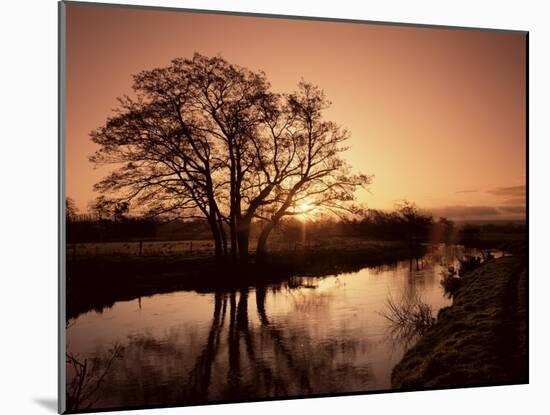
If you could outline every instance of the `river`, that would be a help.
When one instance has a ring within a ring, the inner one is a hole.
[[[67,352],[74,359],[67,367],[69,395],[74,397],[77,383],[84,384],[77,403],[80,409],[167,405],[175,405],[208,401],[241,400],[383,390],[391,389],[391,372],[412,342],[393,333],[386,317],[388,299],[419,298],[431,307],[435,317],[440,308],[450,305],[451,301],[444,294],[440,284],[442,272],[450,265],[456,265],[456,257],[464,254],[460,247],[439,247],[418,261],[402,261],[391,265],[364,268],[356,272],[324,277],[295,277],[282,283],[244,288],[236,291],[203,293],[182,291],[117,302],[111,308],[84,313],[69,322],[67,333]],[[81,370],[86,361],[86,374]]]

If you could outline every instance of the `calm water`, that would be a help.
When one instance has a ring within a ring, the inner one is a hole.
[[[68,352],[80,362],[87,360],[87,389],[91,392],[87,404],[97,407],[174,404],[210,400],[243,399],[389,389],[392,369],[401,358],[407,346],[405,341],[391,334],[388,320],[380,314],[386,312],[388,296],[397,299],[417,296],[432,306],[435,316],[440,308],[450,304],[439,283],[443,269],[454,263],[458,248],[447,248],[428,254],[419,263],[406,261],[389,266],[363,269],[357,272],[321,278],[298,277],[281,284],[256,287],[230,292],[201,293],[184,291],[118,302],[101,313],[91,311],[70,322],[67,334]],[[113,359],[113,346],[120,347],[120,356]],[[70,364],[67,371],[69,380],[76,376]],[[104,375],[97,390],[94,385]]]

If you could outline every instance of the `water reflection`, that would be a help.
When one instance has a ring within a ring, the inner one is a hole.
[[[441,249],[427,255],[416,263],[400,262],[390,266],[364,269],[358,272],[322,278],[295,277],[281,284],[241,288],[233,291],[219,291],[206,294],[187,291],[158,295],[115,303],[112,308],[101,313],[89,312],[72,321],[68,333],[68,351],[78,359],[98,359],[116,344],[124,346],[123,357],[113,361],[93,399],[95,409],[121,406],[177,404],[218,400],[234,400],[385,389],[390,388],[391,369],[400,359],[407,345],[388,337],[388,322],[381,314],[389,294],[401,298],[420,298],[436,312],[451,302],[443,294],[439,283],[442,270],[456,258],[456,253]],[[68,370],[69,383],[75,376]]]

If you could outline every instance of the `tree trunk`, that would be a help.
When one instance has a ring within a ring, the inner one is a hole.
[[[210,218],[209,221],[214,242],[215,257],[217,260],[221,260],[223,256],[222,246],[222,242],[220,234],[220,229],[219,231],[217,220],[216,222],[215,218]]]
[[[237,237],[237,228],[234,217],[230,217],[230,252],[232,260],[236,262],[238,254]]]
[[[269,236],[271,232],[275,226],[275,222],[269,222],[262,230],[259,236],[257,244],[256,252],[257,262],[265,262],[267,258],[267,243]]]
[[[237,225],[237,236],[239,255],[239,259],[241,263],[247,263],[249,258],[249,240],[250,232],[251,220],[245,217],[238,220]]]
[[[220,241],[222,248],[222,254],[225,259],[228,255],[227,242],[227,238],[226,231],[224,227],[224,222],[221,214],[216,204],[215,209],[215,219],[220,237]]]
[[[256,253],[258,262],[264,262],[267,258],[267,241],[269,236],[271,232],[282,218],[289,207],[290,206],[295,195],[301,187],[305,181],[301,180],[292,189],[287,196],[285,201],[278,211],[273,215],[270,222],[263,228],[258,240],[257,250]]]
[[[207,217],[212,233],[214,241],[215,258],[219,261],[223,258],[222,233],[223,229],[221,227],[221,218],[217,204],[214,196],[213,189],[212,181],[210,175],[207,178],[207,185],[208,193],[207,191],[208,201],[208,213]]]
[[[239,231],[238,237],[239,259],[241,263],[247,263],[249,258],[249,251],[248,253],[249,245],[249,236],[248,232],[243,231]]]
[[[221,219],[218,221],[223,251],[223,256],[226,257],[228,256],[228,252],[227,239],[226,232],[224,228],[224,225]]]

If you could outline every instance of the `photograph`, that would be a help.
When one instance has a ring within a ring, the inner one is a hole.
[[[524,384],[529,383],[528,86],[529,32],[518,30],[446,26],[62,1],[59,5],[60,103],[60,346],[59,411],[73,413]]]

